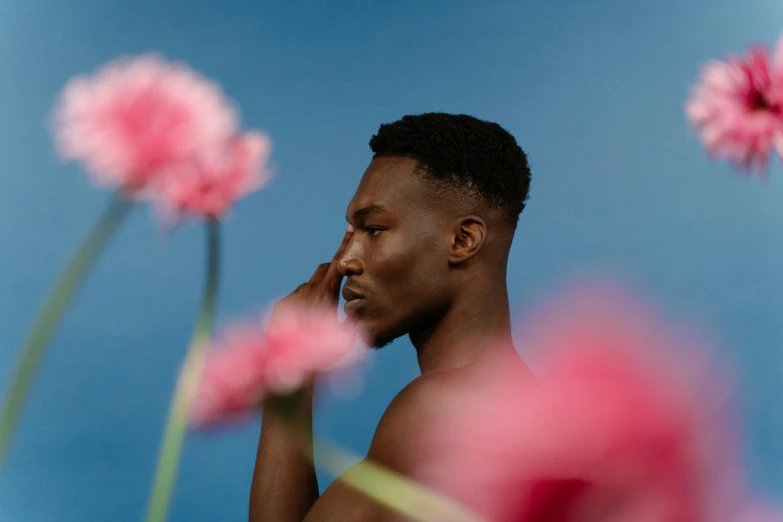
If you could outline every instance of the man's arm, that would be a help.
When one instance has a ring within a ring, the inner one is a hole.
[[[294,441],[290,430],[271,408],[263,407],[262,426],[251,490],[249,522],[301,522],[318,497],[319,493],[314,465],[298,443]],[[305,392],[297,419],[305,441],[312,448],[312,387]]]
[[[302,522],[318,497],[319,492],[314,467],[309,456],[302,451],[307,445],[312,456],[312,401],[313,387],[311,383],[304,391],[300,407],[295,418],[298,430],[296,437],[282,419],[277,416],[271,407],[265,405],[262,414],[262,426],[251,490],[249,512],[249,522]],[[338,263],[352,236],[350,227],[332,261],[319,266],[309,281],[299,287],[291,294],[277,304],[275,310],[291,305],[306,307],[327,305],[335,309],[335,321],[339,320],[336,311],[342,279],[338,269]],[[275,314],[273,310],[271,322],[275,322]]]

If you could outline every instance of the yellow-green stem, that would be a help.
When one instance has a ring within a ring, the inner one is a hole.
[[[19,361],[11,378],[11,382],[0,412],[0,468],[1,470],[10,442],[35,376],[49,344],[68,306],[93,265],[127,215],[133,204],[122,194],[118,193],[107,210],[94,226],[73,255],[51,290],[39,313],[21,350]]]
[[[219,223],[212,219],[207,222],[207,269],[206,286],[201,308],[187,354],[180,371],[170,408],[159,452],[158,462],[145,520],[149,522],[164,522],[167,517],[172,496],[193,397],[200,376],[209,339],[212,333],[219,276]]]
[[[342,482],[379,503],[413,520],[420,522],[484,522],[482,518],[465,507],[442,494],[426,486],[367,459],[360,460],[355,456],[333,445],[314,439],[315,452],[317,453],[316,464],[334,475]]]
[[[418,522],[484,522],[483,518],[444,495],[414,480],[404,476],[368,459],[362,459],[334,445],[314,437],[310,438],[308,430],[302,430],[290,414],[292,401],[298,400],[298,394],[287,397],[272,397],[268,399],[287,422],[292,436],[298,443],[302,452],[314,463],[334,476],[340,481],[384,506]]]

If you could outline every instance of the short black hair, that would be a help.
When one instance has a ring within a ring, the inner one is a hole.
[[[427,113],[418,115],[408,115],[395,122],[381,125],[376,135],[371,138],[369,144],[375,158],[384,157],[406,157],[418,160],[420,169],[434,180],[446,182],[459,188],[467,188],[481,196],[494,208],[504,212],[510,225],[515,228],[520,214],[523,210],[528,197],[531,175],[526,155],[512,135],[497,123],[485,121],[464,114]]]

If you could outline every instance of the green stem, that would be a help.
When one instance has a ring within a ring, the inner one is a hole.
[[[19,362],[12,376],[10,386],[0,412],[0,469],[1,469],[16,425],[35,376],[48,346],[69,304],[91,268],[130,210],[133,204],[119,192],[107,210],[95,225],[71,258],[50,292],[37,318],[21,351]]]
[[[308,435],[310,430],[304,430],[289,413],[296,408],[291,404],[301,399],[298,393],[287,397],[271,397],[267,399],[270,403],[287,423],[292,438],[306,457],[345,484],[382,505],[418,522],[484,522],[484,519],[446,496],[418,482],[368,459],[362,459],[336,446]]]
[[[188,422],[191,405],[203,364],[207,346],[212,332],[217,294],[219,270],[219,222],[211,218],[207,223],[207,272],[206,285],[201,308],[187,355],[180,372],[174,397],[171,404],[159,453],[156,472],[146,515],[146,522],[164,522],[167,516],[171,499]]]
[[[315,451],[320,455],[315,460],[319,466],[331,473],[340,481],[379,503],[417,522],[484,522],[483,518],[444,495],[426,486],[367,459],[360,460],[355,456],[337,447],[322,441],[314,440]]]

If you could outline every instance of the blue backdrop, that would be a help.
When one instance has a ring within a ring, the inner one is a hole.
[[[45,124],[57,93],[68,79],[123,54],[158,51],[216,78],[240,105],[246,126],[263,129],[273,137],[276,180],[238,206],[226,226],[220,318],[255,312],[309,277],[316,264],[330,258],[344,231],[344,209],[371,155],[367,143],[379,125],[406,114],[437,110],[469,113],[505,125],[530,155],[534,181],[528,209],[523,214],[512,255],[509,280],[514,314],[574,276],[595,270],[615,272],[657,301],[669,316],[698,321],[723,342],[723,351],[736,362],[748,424],[747,449],[753,483],[772,497],[783,498],[783,383],[783,276],[783,169],[775,165],[767,182],[747,178],[722,165],[708,162],[683,117],[682,106],[701,63],[759,40],[773,42],[783,25],[783,4],[775,0],[659,0],[655,3],[614,0],[371,2],[192,0],[1,0],[0,11],[0,385],[5,386],[26,330],[62,263],[107,204],[108,194],[92,189],[77,166],[63,166],[56,157]],[[143,516],[162,426],[177,369],[190,334],[203,282],[203,229],[192,224],[165,238],[148,212],[135,212],[100,262],[60,330],[41,371],[0,482],[0,522],[136,521]],[[183,522],[244,520],[258,432],[258,422],[236,432],[188,438],[170,520]],[[418,373],[410,342],[399,340],[373,357],[365,393],[351,400],[330,401],[316,418],[319,431],[359,453],[366,451],[377,420],[393,394]]]

